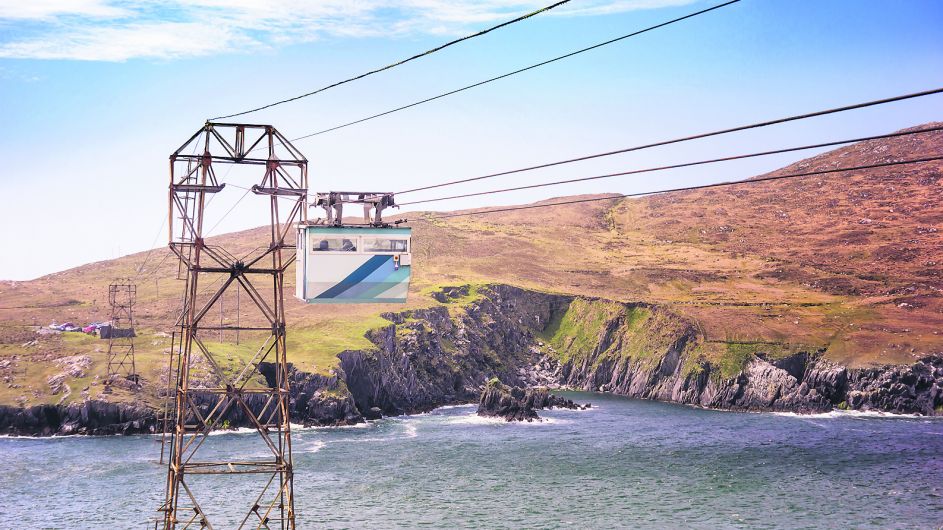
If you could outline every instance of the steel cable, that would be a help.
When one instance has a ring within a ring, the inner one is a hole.
[[[836,146],[846,144],[934,132],[943,131],[943,126],[936,126],[925,129],[892,133],[852,139],[835,141],[759,152],[676,164],[592,176],[492,190],[413,201],[397,204],[402,206],[501,193],[573,183],[646,173],[732,161],[819,148]]]
[[[316,136],[371,120],[410,108],[449,96],[530,70],[549,64],[626,39],[697,16],[738,2],[741,0],[730,0],[730,1],[652,26],[612,39],[525,67],[469,85],[418,101],[366,117],[292,139],[292,142]]]
[[[669,145],[763,127],[869,107],[905,100],[937,94],[943,92],[943,87],[929,90],[823,110],[804,114],[791,116],[693,135],[615,150],[531,166],[474,177],[414,188],[396,192],[398,195],[498,177],[582,161]]]
[[[424,52],[419,53],[407,58],[344,80],[331,84],[307,93],[248,110],[232,114],[211,118],[206,121],[214,121],[248,114],[311,96],[335,87],[358,80],[377,73],[382,72],[434,53],[467,40],[481,36],[496,30],[525,20],[569,2],[571,0],[562,0],[516,18],[463,37],[453,40]]]
[[[695,190],[751,184],[819,175],[912,164],[943,160],[943,155],[935,155],[935,156],[841,168],[837,168],[789,174],[755,178],[738,181],[732,181],[643,192],[612,195],[544,204],[533,204],[479,211],[461,212],[441,215],[418,217],[416,221],[429,221],[448,218],[523,210],[608,200],[615,200],[627,198]]]

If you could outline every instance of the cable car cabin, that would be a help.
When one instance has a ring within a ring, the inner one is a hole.
[[[296,269],[297,279],[296,296],[308,303],[405,303],[411,275],[411,228],[307,225],[299,227]]]

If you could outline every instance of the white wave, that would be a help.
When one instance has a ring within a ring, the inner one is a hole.
[[[808,414],[803,414],[792,412],[772,412],[771,414],[779,416],[810,419],[851,418],[867,418],[898,419],[914,419],[933,420],[939,417],[932,417],[916,414],[903,414],[878,411],[844,410],[836,409],[828,412]],[[939,418],[942,422],[943,418]]]
[[[292,431],[301,431],[299,432],[310,431],[337,430],[358,429],[367,429],[373,427],[376,423],[373,421],[365,421],[365,422],[349,425],[341,425],[319,426],[315,425],[309,426],[305,426],[302,424],[290,423]]]
[[[0,439],[25,440],[45,441],[50,440],[70,438],[80,437],[91,438],[100,436],[82,435],[75,434],[71,435],[53,435],[49,436],[19,435],[0,435]]]
[[[593,405],[589,408],[585,409],[581,408],[577,409],[561,408],[557,408],[545,409],[554,413],[580,413],[598,411],[601,407]]]
[[[75,438],[87,439],[106,438],[130,438],[138,436],[151,436],[151,433],[143,433],[139,434],[134,434],[125,436],[112,434],[72,434],[32,435],[0,435],[0,439],[32,440],[39,441],[51,441]],[[159,436],[160,432],[155,434]]]
[[[415,423],[410,422],[405,424],[404,434],[406,438],[414,438],[418,436],[418,429]]]
[[[558,418],[544,417],[530,422],[526,421],[508,421],[501,417],[490,417],[480,416],[475,413],[453,417],[449,419],[448,424],[455,424],[486,425],[530,426],[542,426],[556,424],[566,424],[571,421]]]
[[[241,427],[236,429],[230,430],[214,430],[209,433],[209,436],[230,435],[257,433],[257,429],[245,427]]]
[[[373,423],[387,422],[403,426],[402,431],[395,431],[383,436],[359,437],[352,437],[344,440],[343,443],[347,444],[352,443],[362,443],[385,442],[397,440],[416,438],[418,435],[418,423],[407,416],[401,416],[392,418],[386,418]]]
[[[403,420],[411,418],[418,418],[430,415],[434,413],[436,409],[425,412],[412,413],[408,414],[404,414],[397,416],[389,416],[385,418],[387,419]]]
[[[540,419],[533,422],[510,422],[511,424],[518,425],[532,426],[555,425],[560,425],[571,424],[573,420],[543,416]]]
[[[293,452],[302,453],[316,453],[320,451],[326,444],[326,442],[319,440],[315,440],[310,443],[304,444],[293,447]]]
[[[477,404],[473,403],[468,404],[446,405],[439,407],[434,410],[446,410],[457,409],[477,407]]]
[[[460,424],[483,425],[502,425],[508,423],[504,418],[498,417],[491,417],[479,416],[475,413],[451,418],[450,419],[449,423],[458,425]]]

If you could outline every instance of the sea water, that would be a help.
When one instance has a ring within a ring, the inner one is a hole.
[[[297,521],[300,528],[939,528],[943,523],[943,419],[838,413],[810,416],[712,411],[598,394],[568,393],[569,398],[594,404],[589,411],[541,411],[546,422],[514,423],[476,417],[474,406],[445,407],[426,414],[391,418],[349,428],[294,429],[292,433]],[[166,467],[158,464],[159,436],[124,437],[0,438],[0,512],[4,528],[150,528],[163,495]],[[238,477],[222,476],[201,480],[194,476],[190,485],[216,528],[235,528],[261,487]],[[267,450],[255,433],[212,435],[198,454],[214,458],[264,457]]]

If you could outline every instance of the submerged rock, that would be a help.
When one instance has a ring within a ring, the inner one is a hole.
[[[477,412],[478,416],[491,417],[502,417],[509,421],[529,421],[540,420],[536,410],[551,408],[583,409],[590,408],[589,404],[581,406],[568,399],[550,394],[547,388],[532,388],[526,389],[504,385],[498,379],[492,379],[482,391]]]

